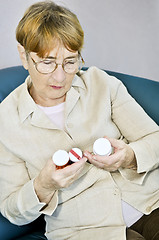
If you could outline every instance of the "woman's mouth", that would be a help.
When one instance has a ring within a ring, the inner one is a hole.
[[[63,87],[61,86],[60,86],[50,85],[50,87],[56,90],[59,90]]]

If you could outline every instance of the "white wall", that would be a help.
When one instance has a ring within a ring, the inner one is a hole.
[[[134,75],[150,78],[155,80],[159,80],[159,0],[83,0],[55,0],[55,2],[60,3],[68,7],[76,13],[82,25],[85,32],[85,42],[83,54],[87,66],[95,65],[104,69],[122,72]],[[0,68],[2,68],[21,64],[16,48],[15,31],[16,27],[26,8],[37,0],[0,0]]]

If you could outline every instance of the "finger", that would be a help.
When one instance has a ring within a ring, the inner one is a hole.
[[[96,161],[92,159],[90,162],[95,166],[98,168],[104,169],[110,172],[116,171],[118,168],[118,162],[112,165],[110,164],[111,165],[104,163],[102,163],[98,161]]]
[[[86,158],[82,158],[79,162],[73,163],[72,165],[68,166],[64,169],[61,170],[61,171],[63,170],[63,176],[61,180],[61,186],[63,187],[67,187],[73,183],[78,177],[82,171],[84,166],[87,159]],[[74,166],[75,165],[77,166]]]
[[[51,158],[49,159],[48,159],[42,170],[50,172],[55,172],[56,170],[56,166],[53,162]]]
[[[84,157],[80,159],[81,160],[77,162],[67,166],[67,167],[58,170],[60,173],[61,174],[66,177],[68,177],[72,175],[76,174],[77,171],[82,171],[82,168],[83,170],[85,164],[87,160],[87,159],[88,158]]]
[[[89,161],[91,159],[93,155],[88,151],[84,151],[83,154]]]
[[[111,162],[115,162],[118,160],[115,160],[116,158],[113,160],[113,159],[111,156],[103,156],[91,154],[89,152],[85,151],[84,154],[88,159],[90,163],[94,164],[95,165],[99,163],[104,164],[108,163],[108,165],[111,165]],[[112,158],[112,159],[111,161],[110,157]]]
[[[105,167],[105,163],[103,163],[95,159],[92,158],[88,161],[90,161],[90,163],[99,168],[104,168]]]
[[[106,136],[103,137],[107,139],[108,139],[111,144],[111,145],[114,149],[118,149],[116,148],[120,149],[123,148],[125,144],[124,141],[112,138],[110,138]]]

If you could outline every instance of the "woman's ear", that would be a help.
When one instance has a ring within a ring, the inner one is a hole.
[[[23,65],[26,70],[28,70],[28,62],[26,52],[24,48],[21,44],[17,44],[19,45],[17,46],[20,57]]]

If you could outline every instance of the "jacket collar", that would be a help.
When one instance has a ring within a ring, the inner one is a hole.
[[[21,123],[25,121],[28,118],[30,118],[31,124],[37,126],[37,127],[48,128],[53,128],[53,129],[57,128],[43,112],[36,104],[30,95],[28,89],[31,83],[30,75],[29,77],[28,75],[25,82],[22,86],[22,90],[20,94],[19,99],[18,105],[19,115]],[[81,78],[78,76],[76,74],[73,80],[72,85],[69,91],[67,92],[66,97],[66,101],[65,118],[67,118],[69,114],[72,110],[77,102],[80,96],[80,92],[78,89],[80,88],[85,89],[85,85]]]

